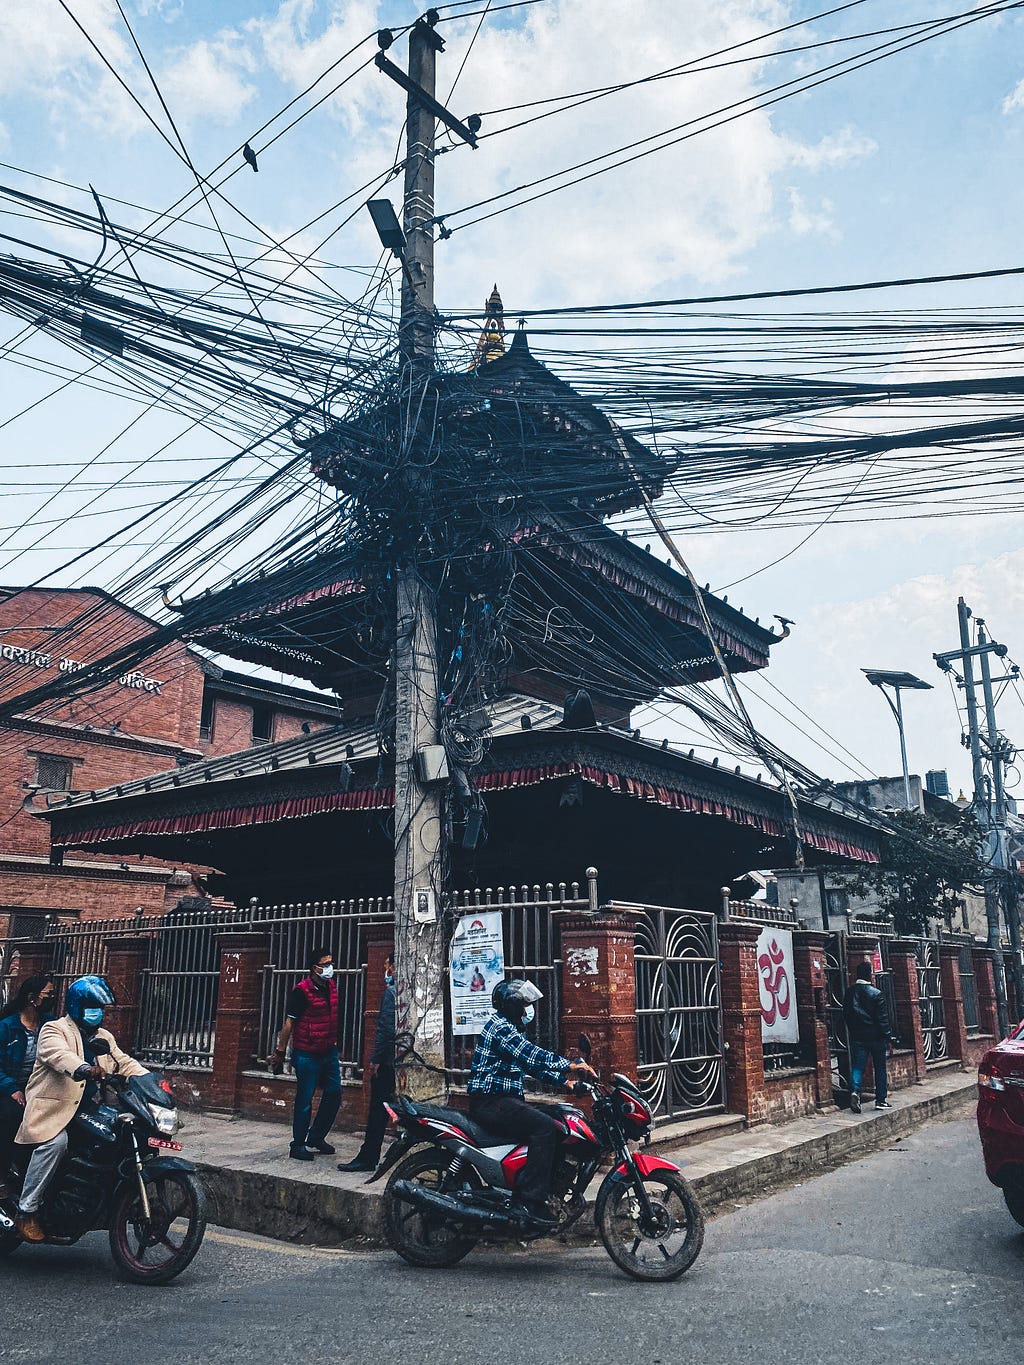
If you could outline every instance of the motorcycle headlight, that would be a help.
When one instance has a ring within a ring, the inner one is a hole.
[[[177,1129],[177,1110],[149,1103],[148,1108],[158,1132],[162,1135],[171,1136]]]

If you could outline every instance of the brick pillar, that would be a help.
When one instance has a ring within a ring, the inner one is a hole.
[[[579,1053],[578,1036],[586,1032],[592,1043],[592,1065],[605,1076],[617,1071],[635,1078],[638,1066],[635,963],[634,958],[635,928],[630,917],[607,914],[573,917],[561,922],[561,1016],[563,1054],[574,1059]]]
[[[974,946],[972,950],[978,1006],[979,1031],[998,1040],[999,1034],[994,974],[994,951],[984,946]]]
[[[964,1015],[962,987],[959,964],[960,947],[950,944],[939,944],[940,973],[940,990],[942,999],[947,1045],[947,1055],[962,1060],[967,1056],[967,1033]]]
[[[874,967],[879,947],[879,941],[877,937],[869,935],[856,935],[852,934],[847,936],[846,942],[847,952],[847,980],[850,985],[856,980],[856,970],[861,963],[866,962]]]
[[[363,1018],[363,1042],[362,1053],[363,1083],[358,1102],[348,1116],[362,1123],[366,1120],[369,1103],[369,1060],[375,1044],[377,1025],[384,988],[385,968],[388,956],[394,952],[394,924],[373,923],[365,927],[367,951],[367,970]]]
[[[259,1023],[259,1009],[262,990],[262,970],[268,959],[269,941],[266,935],[252,932],[219,934],[220,968],[215,1040],[210,1096],[215,1107],[236,1109],[242,1072],[253,1067]]]
[[[762,1019],[756,949],[761,928],[759,924],[740,921],[731,921],[718,925],[727,1105],[730,1111],[744,1114],[750,1126],[767,1121],[767,1108],[761,1023]]]
[[[815,1068],[818,1107],[831,1106],[833,1102],[833,1083],[827,1021],[827,981],[825,950],[829,935],[816,931],[793,931],[795,987],[801,1045]]]
[[[54,940],[27,940],[18,944],[16,950],[18,955],[17,970],[13,977],[14,983],[21,982],[34,975],[47,974],[53,970]]]
[[[921,1081],[926,1073],[926,1068],[920,1010],[916,951],[913,943],[894,940],[890,942],[889,952],[900,1035],[904,1046],[909,1046],[914,1055],[915,1080]]]
[[[142,936],[124,938],[113,938],[106,941],[107,961],[106,978],[115,996],[116,1005],[107,1011],[104,1023],[114,1035],[122,1049],[130,1052],[136,1043],[141,1001],[143,971],[148,964],[152,939]]]

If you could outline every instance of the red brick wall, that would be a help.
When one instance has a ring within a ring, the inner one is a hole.
[[[766,1116],[769,1122],[781,1122],[815,1114],[818,1106],[817,1095],[817,1082],[814,1067],[777,1073],[766,1073],[764,1081]]]

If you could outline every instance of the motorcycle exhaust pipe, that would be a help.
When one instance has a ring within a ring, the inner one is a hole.
[[[507,1229],[513,1222],[511,1216],[496,1211],[479,1208],[470,1208],[452,1196],[430,1190],[408,1181],[397,1181],[394,1187],[395,1193],[401,1198],[426,1211],[443,1214],[462,1223],[470,1223],[480,1226],[499,1226]]]

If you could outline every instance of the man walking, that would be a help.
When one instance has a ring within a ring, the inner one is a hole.
[[[396,1009],[393,954],[389,954],[385,964],[384,989],[378,1016],[375,1043],[369,1062],[370,1098],[366,1129],[362,1145],[355,1158],[347,1163],[339,1163],[338,1169],[343,1172],[373,1172],[378,1165],[387,1121],[385,1102],[393,1097],[395,1089]]]
[[[884,995],[872,982],[872,965],[866,961],[858,964],[855,981],[846,994],[843,1007],[851,1052],[851,1111],[861,1113],[861,1088],[868,1057],[873,1061],[876,1109],[883,1110],[893,1107],[888,1103],[887,1054],[891,1045],[890,1023]]]
[[[335,1148],[325,1140],[335,1121],[341,1103],[341,1079],[338,1043],[338,995],[334,980],[333,954],[323,947],[312,952],[308,975],[292,989],[287,1004],[287,1015],[271,1060],[273,1075],[281,1075],[289,1040],[292,1046],[292,1058],[296,1079],[292,1139],[288,1155],[295,1160],[312,1161],[316,1153],[334,1154]],[[314,1120],[312,1114],[313,1097],[317,1087],[323,1091]]]

